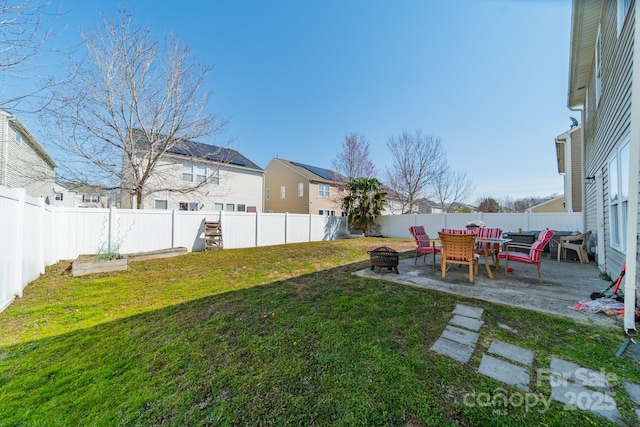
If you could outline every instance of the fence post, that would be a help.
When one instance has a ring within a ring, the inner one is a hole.
[[[13,289],[13,293],[19,297],[23,296],[23,290],[22,283],[23,273],[24,231],[25,226],[24,221],[25,199],[26,193],[25,189],[18,188],[14,190],[17,197],[15,222],[13,226],[16,231],[16,238],[13,243],[14,251],[14,262],[8,265],[13,265],[12,272],[9,277],[9,289]]]
[[[112,205],[109,209],[108,217],[107,238],[107,254],[112,254],[112,249],[111,247],[112,243],[112,239],[115,234],[115,215],[114,211],[115,209]]]
[[[288,236],[289,218],[289,213],[287,212],[285,212],[285,216],[284,233],[284,241],[286,245],[288,242]]]
[[[172,209],[172,214],[171,220],[172,218],[171,225],[171,248],[175,248],[177,237],[177,219],[176,210]]]
[[[256,247],[260,246],[260,212],[257,211],[257,208],[256,210]]]
[[[40,275],[41,274],[45,273],[45,218],[44,199],[41,197],[37,199],[38,203],[38,228],[39,232],[38,241],[38,258],[37,262]]]

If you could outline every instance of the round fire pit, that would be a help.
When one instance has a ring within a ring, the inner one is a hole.
[[[396,274],[400,274],[397,267],[399,262],[399,253],[391,248],[387,247],[379,247],[367,252],[370,256],[371,270],[374,270],[376,266],[380,269],[380,268],[385,267],[394,271]]]

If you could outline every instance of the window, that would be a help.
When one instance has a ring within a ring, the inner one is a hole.
[[[622,145],[616,149],[612,157],[609,161],[609,199],[610,221],[610,246],[626,253],[626,240],[628,205],[628,196],[630,145],[628,136]]]
[[[237,211],[240,212],[245,212],[246,210],[246,205],[242,204],[238,204],[237,207]]]
[[[214,203],[214,211],[222,211],[224,207],[225,206],[221,203]]]
[[[197,167],[196,165],[196,178],[198,183],[201,183],[205,181],[207,177],[207,170],[206,166],[202,166],[198,165]]]
[[[324,210],[320,209],[319,211],[319,215],[331,216],[335,216],[335,211],[333,210]]]
[[[182,166],[182,180],[185,181],[189,182],[193,182],[193,164],[188,163],[184,163]]]
[[[618,35],[620,34],[624,25],[627,14],[630,6],[631,0],[617,0],[617,25]]]
[[[10,125],[10,129],[15,133],[15,142],[20,145],[22,141],[22,136],[14,127]],[[7,136],[9,136],[8,134]]]
[[[61,192],[56,192],[55,195],[55,200],[58,201],[63,201],[63,193]]]
[[[270,200],[270,190],[268,187],[266,190],[266,200]]]
[[[219,173],[219,169],[218,168],[211,170],[210,168],[209,172],[210,178],[210,183],[214,184],[219,185],[220,179]]]
[[[299,183],[298,184],[298,197],[303,197],[304,195],[304,186],[302,182],[301,182]]]
[[[285,187],[286,186],[281,186],[280,189],[280,198],[283,199],[285,198],[285,192],[286,194]]]
[[[155,200],[154,203],[154,209],[162,210],[166,210],[168,207],[168,205],[167,200]]]
[[[327,184],[319,184],[318,189],[319,187],[319,197],[330,197],[330,186]]]
[[[207,166],[201,165],[197,165],[190,163],[182,163],[182,180],[188,182],[204,183],[208,178],[210,183],[219,184],[219,170],[217,169],[207,168]]]
[[[184,211],[197,211],[199,210],[199,206],[198,202],[180,202],[179,205],[179,210]]]
[[[82,196],[83,200],[83,202],[88,203],[98,203],[99,199],[99,196],[96,194],[86,194]]]
[[[235,205],[233,204],[227,203],[226,206],[226,211],[230,211],[231,212],[235,211]]]
[[[601,28],[599,27],[596,41],[595,64],[595,95],[596,107],[598,106],[601,95],[602,87],[602,75],[601,52]]]

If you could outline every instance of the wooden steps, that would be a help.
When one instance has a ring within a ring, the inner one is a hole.
[[[217,222],[205,222],[205,250],[223,249],[223,247],[221,224],[218,220]]]

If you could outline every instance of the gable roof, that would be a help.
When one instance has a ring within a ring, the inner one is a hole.
[[[42,159],[43,159],[53,168],[57,167],[56,163],[30,132],[18,117],[12,114],[8,111],[0,108],[0,114],[4,115],[7,121],[27,139],[29,143],[36,153],[38,153]]]
[[[278,158],[275,159],[286,164],[300,174],[308,179],[318,181],[346,182],[346,179],[336,172],[328,169],[322,168],[301,163]]]

